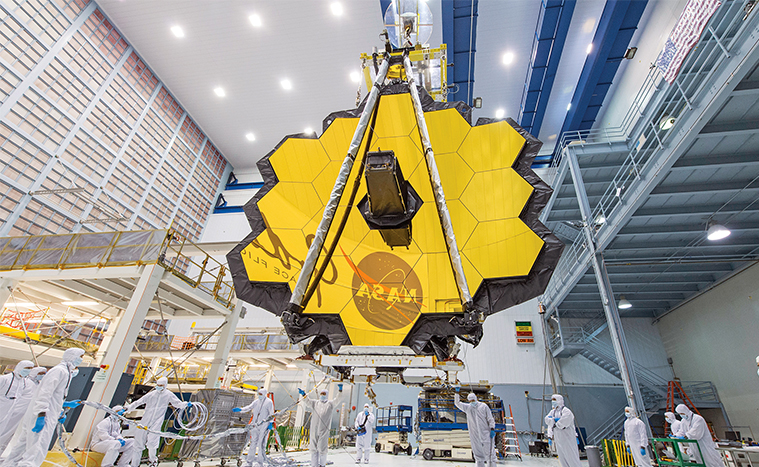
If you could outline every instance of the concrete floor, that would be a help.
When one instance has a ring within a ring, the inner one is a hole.
[[[475,467],[473,462],[438,460],[427,461],[420,456],[393,455],[388,453],[371,453],[369,466],[376,467]],[[512,457],[498,463],[500,465],[515,467],[559,467],[558,458],[531,457],[527,454],[521,461]],[[349,467],[355,465],[356,451],[354,447],[330,449],[328,455],[328,464],[337,467]],[[297,461],[299,465],[306,466],[310,463],[310,454],[306,452],[288,453],[288,458]],[[218,460],[208,462],[201,462],[202,467],[218,466]],[[158,467],[177,467],[175,462],[163,462]],[[183,467],[193,467],[193,462],[185,462]],[[276,461],[283,458],[274,452],[273,456]],[[227,463],[227,467],[235,467],[235,462]],[[587,466],[587,461],[581,460],[583,466]]]

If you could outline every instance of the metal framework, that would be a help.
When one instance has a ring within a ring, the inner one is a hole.
[[[24,2],[14,5],[0,5],[0,50],[0,141],[0,159],[7,165],[0,173],[0,216],[6,221],[0,227],[0,235],[55,233],[141,228],[164,228],[173,225],[194,241],[199,238],[219,191],[231,170],[228,163],[95,4],[72,0],[36,2],[34,7]]]

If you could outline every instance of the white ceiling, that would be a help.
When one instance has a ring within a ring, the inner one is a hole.
[[[378,0],[342,0],[343,16],[333,16],[329,5],[335,0],[281,0],[274,2],[231,0],[198,1],[194,0],[98,0],[99,5],[236,169],[243,170],[252,167],[286,135],[301,132],[308,127],[320,132],[322,120],[331,112],[354,107],[357,85],[350,81],[350,72],[360,70],[359,54],[380,45],[378,36],[383,24]],[[483,98],[484,106],[473,117],[494,116],[496,109],[503,108],[507,115],[517,119],[540,5],[538,0],[480,0],[476,49],[474,94]],[[559,130],[585,58],[585,53],[604,5],[604,0],[582,0],[577,4],[540,137],[545,141]],[[440,43],[442,34],[440,0],[428,0],[436,26],[430,44],[434,47]],[[501,63],[502,55],[508,51],[514,53],[515,61],[507,67]],[[259,14],[264,25],[254,28],[247,18],[252,14]],[[186,37],[176,38],[169,29],[176,24],[183,28]],[[281,78],[288,78],[294,87],[290,92],[280,87]],[[221,99],[213,93],[216,86],[224,87],[227,96]],[[249,142],[244,135],[254,133],[257,140]]]

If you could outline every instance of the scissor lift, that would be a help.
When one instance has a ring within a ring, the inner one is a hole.
[[[412,455],[412,448],[408,440],[408,435],[412,430],[412,425],[413,407],[406,405],[382,407],[377,409],[376,425],[375,429],[378,435],[375,447],[375,452],[391,452],[395,455],[404,452],[408,455]]]

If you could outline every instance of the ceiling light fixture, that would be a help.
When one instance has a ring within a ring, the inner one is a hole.
[[[571,104],[572,106],[571,102],[570,103],[569,102],[567,106],[567,110],[568,112],[571,108]]]
[[[253,14],[249,16],[249,20],[251,24],[255,27],[261,27],[262,25],[262,21],[260,16],[256,14]]]
[[[586,55],[588,55],[592,52],[593,48],[593,44],[591,43],[587,45],[586,51]]]
[[[482,106],[482,98],[480,97],[475,97],[473,100],[473,106],[476,108],[481,108]]]
[[[185,35],[184,31],[183,30],[180,26],[173,26],[172,28],[171,26],[171,31],[175,36],[179,38],[183,38]]]
[[[503,54],[502,59],[502,63],[505,65],[509,65],[513,62],[515,57],[513,53],[512,52],[508,52]]]
[[[638,50],[637,47],[631,47],[627,49],[624,56],[625,59],[631,60],[634,58],[637,51]]]
[[[338,2],[335,2],[330,5],[331,13],[336,16],[341,16],[343,13],[343,8],[342,4]]]
[[[255,141],[255,135],[252,133],[248,133],[245,135],[247,140],[253,142],[251,141]]]
[[[603,213],[599,213],[596,217],[595,220],[595,224],[598,226],[602,225],[606,223],[606,219]]]
[[[350,80],[355,83],[358,83],[360,80],[360,74],[356,71],[352,71],[350,74]]]
[[[668,115],[664,115],[660,121],[659,125],[660,129],[664,131],[668,130],[673,127],[676,121],[676,117],[671,117]]]
[[[79,306],[94,306],[98,304],[98,302],[90,301],[63,301],[62,304],[66,306],[74,307]]]
[[[499,119],[504,118],[505,114],[505,110],[502,108],[500,108],[496,110],[495,114],[495,118]]]
[[[217,87],[214,89],[214,93],[219,97],[225,97],[226,95],[226,94],[223,88],[219,87]]]
[[[623,296],[620,296],[620,299],[618,303],[618,308],[621,309],[627,309],[632,308],[632,303]]]
[[[286,90],[291,90],[292,88],[292,84],[290,80],[288,79],[282,79],[280,82],[282,88]]]
[[[707,239],[711,241],[715,241],[723,239],[727,237],[731,234],[731,231],[724,226],[713,221],[709,221],[707,229]]]

